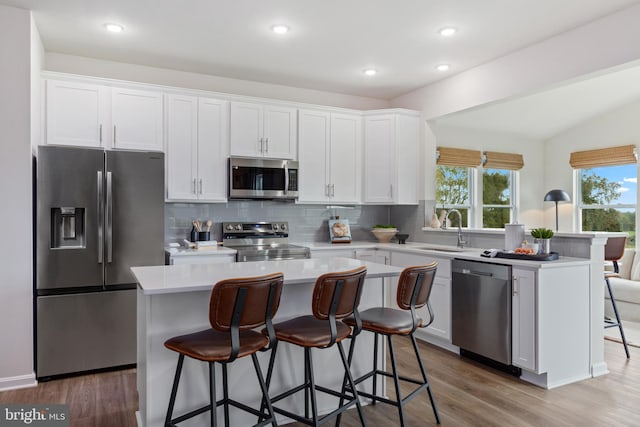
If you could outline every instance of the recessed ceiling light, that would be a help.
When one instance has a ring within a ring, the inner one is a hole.
[[[441,64],[437,66],[436,65],[436,69],[439,71],[443,71],[441,72],[448,71],[450,67],[448,64],[447,64]]]
[[[452,27],[446,27],[444,28],[443,28],[438,31],[441,36],[450,36],[456,33],[457,31],[457,29]]]
[[[124,29],[125,28],[121,25],[113,23],[107,23],[103,25],[107,30],[111,32],[118,33],[122,32]]]
[[[365,75],[369,76],[373,76],[377,74],[377,70],[375,69],[365,69],[364,72]]]
[[[272,31],[277,34],[284,34],[288,32],[290,28],[286,25],[278,24],[277,25],[273,25],[271,28]]]

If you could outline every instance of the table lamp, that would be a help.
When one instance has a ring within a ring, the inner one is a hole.
[[[556,224],[556,231],[558,231],[558,202],[569,202],[570,198],[568,194],[564,191],[559,189],[554,189],[547,192],[544,198],[544,201],[551,201],[555,202]]]

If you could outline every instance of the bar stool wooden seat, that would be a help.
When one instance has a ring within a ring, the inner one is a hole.
[[[274,325],[277,341],[272,351],[267,376],[267,386],[269,386],[272,376],[278,343],[285,342],[304,348],[304,365],[305,374],[304,383],[300,385],[271,398],[274,411],[307,425],[318,426],[334,418],[353,405],[356,405],[362,426],[366,426],[362,410],[349,368],[346,355],[341,342],[351,334],[351,328],[339,320],[349,316],[359,317],[357,309],[367,268],[363,266],[353,270],[323,274],[317,278],[314,286],[312,300],[312,315],[298,317]],[[353,391],[347,394],[343,390],[332,390],[315,383],[311,348],[326,349],[333,346],[337,345],[345,372],[345,376]],[[305,394],[305,412],[304,417],[278,407],[277,402],[303,390]],[[329,414],[319,417],[317,403],[317,391],[325,393],[341,398],[340,406]],[[311,415],[309,411],[309,403],[311,407]]]
[[[439,414],[421,358],[414,334],[418,327],[427,327],[433,322],[434,316],[429,303],[429,299],[437,267],[437,262],[426,265],[405,268],[401,273],[398,283],[396,298],[398,307],[402,310],[393,308],[379,307],[367,309],[360,314],[362,330],[375,333],[373,369],[354,381],[357,385],[372,377],[373,382],[373,394],[361,391],[357,394],[373,400],[373,404],[381,402],[398,407],[400,426],[406,426],[403,407],[423,390],[427,390],[436,421],[440,425]],[[397,335],[410,336],[422,378],[418,380],[398,375],[395,352],[392,338]],[[378,335],[383,335],[387,337],[392,367],[392,373],[378,369]],[[377,375],[393,378],[395,389],[396,401],[377,395]],[[402,399],[400,388],[400,380],[418,385],[419,386]],[[429,320],[426,322],[416,315],[416,309],[426,305],[429,313]],[[349,364],[352,360],[357,336],[355,328],[349,353]],[[354,317],[344,319],[345,323],[356,328],[359,320]],[[350,391],[347,381],[343,381],[343,386]]]
[[[283,273],[276,273],[262,276],[222,280],[215,284],[211,292],[209,312],[210,329],[171,338],[164,343],[165,347],[179,353],[178,361],[165,422],[165,426],[171,426],[211,410],[211,426],[216,426],[217,422],[216,411],[217,407],[223,405],[224,411],[225,426],[229,427],[229,405],[250,413],[258,417],[258,426],[270,425],[277,426],[256,353],[261,350],[266,350],[275,345],[275,334],[271,320],[278,309],[283,283]],[[185,356],[208,363],[209,367],[209,404],[189,412],[176,418],[172,418],[179,381]],[[262,393],[263,406],[258,410],[230,398],[227,380],[227,365],[235,360],[251,355],[256,374]],[[223,399],[216,401],[215,362],[222,364],[223,384]],[[266,325],[266,333],[252,330]]]
[[[605,329],[614,327],[618,327],[626,355],[627,358],[630,358],[628,347],[622,324],[617,307],[617,306],[609,279],[613,277],[619,277],[619,270],[618,261],[623,257],[626,244],[626,236],[620,237],[609,237],[605,245],[605,260],[613,263],[614,271],[605,271],[604,277],[613,311],[615,316],[615,320],[605,318],[604,325]]]

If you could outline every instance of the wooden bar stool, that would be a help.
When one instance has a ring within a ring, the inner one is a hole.
[[[283,276],[281,272],[262,276],[222,280],[215,284],[211,292],[209,312],[210,329],[171,338],[164,343],[165,347],[179,353],[178,362],[164,426],[171,426],[211,410],[211,426],[216,426],[216,408],[223,404],[224,410],[225,426],[229,427],[229,404],[259,417],[257,426],[263,426],[267,424],[277,426],[263,377],[256,355],[256,351],[269,349],[275,345],[275,337],[272,320],[278,308],[283,284]],[[185,356],[209,363],[209,384],[210,403],[176,418],[172,418],[178,385]],[[263,397],[263,406],[260,411],[229,398],[227,379],[227,365],[237,358],[251,356]],[[222,364],[223,384],[223,399],[216,401],[215,378],[215,362]],[[251,330],[266,325],[266,333]]]
[[[312,300],[312,315],[298,317],[274,325],[277,341],[272,350],[267,376],[267,388],[271,381],[278,342],[282,341],[304,348],[305,379],[303,384],[271,398],[274,411],[307,425],[318,426],[334,418],[352,405],[356,405],[362,426],[367,426],[349,368],[346,355],[341,342],[351,334],[351,328],[339,320],[352,315],[357,319],[359,318],[357,309],[367,268],[363,266],[353,270],[323,274],[317,278],[314,286]],[[351,385],[352,393],[347,394],[342,390],[332,390],[315,383],[311,348],[326,349],[337,345],[345,372],[346,381]],[[275,403],[303,390],[305,394],[305,417],[277,407]],[[316,390],[342,399],[339,407],[323,417],[318,416]],[[311,407],[311,415],[309,411],[309,403]]]
[[[405,426],[403,406],[419,394],[422,390],[427,390],[436,421],[440,425],[440,420],[437,408],[414,335],[418,327],[427,327],[434,321],[433,313],[429,303],[429,299],[437,267],[437,262],[422,266],[410,267],[403,270],[398,281],[397,294],[397,304],[400,309],[378,307],[365,310],[360,315],[362,330],[369,331],[375,333],[373,370],[356,379],[354,383],[358,384],[370,378],[373,380],[373,394],[360,391],[359,395],[372,399],[374,404],[378,401],[398,407],[400,425]],[[395,352],[392,339],[394,335],[409,336],[411,340],[421,374],[423,380],[418,380],[398,375]],[[387,336],[392,368],[392,373],[378,369],[377,359],[378,351],[378,335]],[[377,375],[382,375],[393,378],[395,389],[396,401],[377,395]],[[343,321],[355,328],[349,353],[349,364],[351,363],[356,342],[358,319],[351,317]],[[400,390],[399,380],[420,385],[413,391],[402,399]],[[430,318],[426,324],[416,313],[416,309],[427,305]],[[342,385],[350,391],[346,379]]]
[[[618,261],[623,257],[626,244],[626,237],[622,236],[623,237],[609,237],[605,245],[605,260],[613,262],[613,272],[609,271],[605,271],[604,277],[610,299],[616,320],[609,319],[605,318],[604,324],[604,328],[618,327],[620,332],[621,338],[627,358],[630,358],[628,347],[621,320],[619,314],[617,306],[609,280],[612,277],[619,277],[619,270]]]

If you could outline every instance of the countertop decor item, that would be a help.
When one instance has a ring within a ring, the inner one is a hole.
[[[408,239],[409,235],[410,234],[397,234],[396,237],[398,239],[398,243],[401,244],[405,244],[407,239]]]
[[[331,243],[351,243],[351,235],[349,223],[347,219],[340,219],[338,216],[334,219],[329,220],[329,227],[330,237]]]
[[[391,225],[385,225],[377,224],[372,230],[372,232],[377,239],[381,243],[389,243],[394,236],[398,233],[398,229]]]
[[[511,251],[521,246],[524,240],[525,227],[524,224],[505,224],[505,244],[504,249],[507,251]]]
[[[555,189],[550,191],[544,196],[544,201],[551,201],[555,202],[556,229],[558,232],[558,202],[570,202],[570,198],[568,194],[564,191],[559,189]]]
[[[550,240],[554,234],[553,230],[546,228],[535,228],[530,231],[531,236],[535,238],[535,242],[540,244],[539,254],[546,254],[550,253]]]

